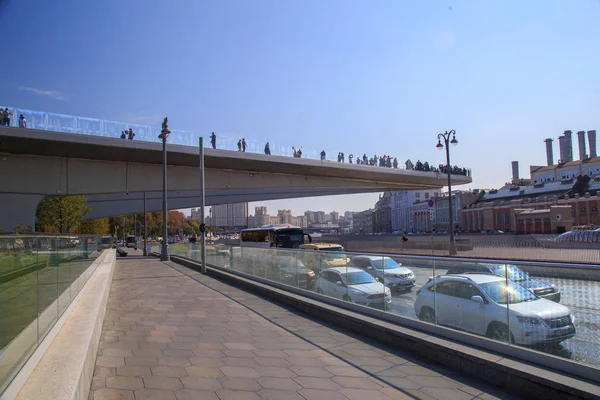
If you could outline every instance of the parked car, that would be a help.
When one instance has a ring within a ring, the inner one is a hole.
[[[315,273],[304,265],[302,261],[295,257],[290,255],[266,255],[264,259],[264,269],[267,278],[273,280],[293,286],[309,290],[313,290],[315,283]]]
[[[533,278],[531,276],[514,265],[506,265],[506,270],[504,264],[464,264],[450,267],[446,273],[451,275],[456,274],[494,274],[500,276],[505,277],[507,271],[509,280],[517,283],[526,288],[536,295],[551,301],[560,302],[561,294],[559,290],[551,283],[546,281]]]
[[[362,269],[350,267],[337,267],[322,270],[317,278],[316,285],[318,293],[359,304],[374,307],[385,308],[387,304],[391,303],[391,290]]]
[[[532,345],[559,342],[575,336],[574,318],[567,307],[539,297],[535,295],[521,285],[492,274],[441,275],[431,280],[417,291],[417,296],[414,307],[418,318],[427,322],[432,322],[485,336],[497,340],[506,342],[510,341],[517,344]],[[507,297],[510,301],[507,311]]]
[[[300,244],[299,249],[308,250],[299,254],[304,264],[316,272],[326,268],[347,266],[351,260],[347,256],[343,247],[339,244],[327,243],[319,243]]]
[[[391,289],[401,291],[410,291],[415,284],[415,276],[413,271],[401,265],[389,257],[379,256],[362,255],[353,257],[349,265],[366,271],[374,277],[379,278],[385,285]]]

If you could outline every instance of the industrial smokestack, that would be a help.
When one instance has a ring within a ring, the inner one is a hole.
[[[565,162],[569,162],[573,161],[573,157],[572,136],[572,131],[568,130],[566,130],[565,132],[564,130],[565,142],[565,151],[566,157]]]
[[[567,137],[561,136],[558,137],[559,143],[559,154],[560,156],[559,163],[565,163],[566,161],[567,156],[566,151],[566,146],[565,142]]]
[[[553,153],[553,149],[552,144],[553,140],[554,139],[548,138],[544,141],[546,144],[546,151],[547,161],[547,165],[550,166],[554,164]]]
[[[589,152],[589,156],[592,158],[597,157],[596,142],[596,130],[590,130],[588,131],[587,132],[588,138]]]
[[[513,182],[515,182],[519,180],[519,166],[518,161],[512,161],[512,178]]]
[[[577,134],[578,138],[579,158],[581,160],[587,159],[586,154],[585,135],[586,131],[578,131]]]

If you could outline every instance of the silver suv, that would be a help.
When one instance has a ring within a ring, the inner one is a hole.
[[[362,255],[360,256],[354,256],[348,266],[359,268],[366,271],[375,278],[379,278],[380,281],[384,282],[386,286],[393,290],[402,291],[410,291],[415,285],[416,278],[414,272],[391,258],[386,256],[378,256]]]
[[[431,280],[417,291],[417,296],[414,308],[417,316],[424,321],[439,324],[485,336],[504,342],[510,341],[517,344],[532,345],[562,341],[575,336],[574,319],[568,308],[555,302],[538,297],[522,286],[499,276],[488,274],[469,274],[465,275],[439,276]]]

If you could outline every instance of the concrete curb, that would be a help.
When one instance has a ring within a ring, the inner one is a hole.
[[[459,371],[463,374],[473,377],[499,387],[507,391],[532,399],[600,399],[600,386],[589,381],[559,373],[536,365],[505,357],[504,355],[464,345],[439,337],[432,336],[411,328],[384,321],[349,310],[331,305],[296,294],[209,266],[207,270],[208,274],[237,286],[327,321],[389,346],[401,349]],[[195,270],[200,271],[200,263],[172,255],[170,260]]]
[[[87,400],[91,383],[107,304],[116,260],[115,250],[107,250],[105,255],[77,298],[63,315],[64,323],[16,397],[20,400],[39,399],[72,400]]]

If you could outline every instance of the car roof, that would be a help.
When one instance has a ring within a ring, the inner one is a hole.
[[[313,249],[335,248],[343,248],[341,245],[332,243],[311,243],[309,244],[304,244],[300,245],[300,248]]]
[[[352,258],[364,258],[374,260],[389,259],[391,258],[386,256],[370,255],[359,255]]]
[[[458,281],[471,281],[478,284],[501,281],[505,281],[505,278],[496,275],[490,274],[459,274],[455,275],[445,275],[436,277],[436,282],[443,281],[453,280]]]
[[[341,273],[344,273],[349,272],[347,273],[356,272],[364,272],[364,270],[359,268],[351,267],[331,267],[333,268],[328,268],[321,271],[321,273],[327,271],[333,271]]]

